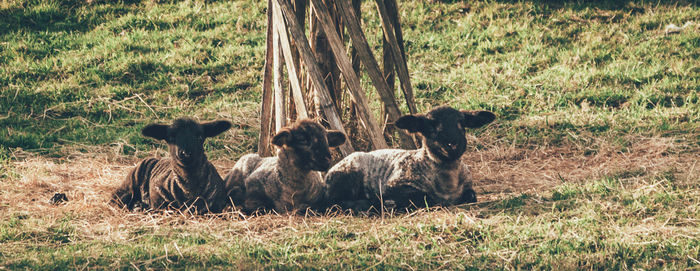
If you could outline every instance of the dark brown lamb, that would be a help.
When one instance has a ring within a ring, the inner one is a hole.
[[[220,212],[228,203],[228,192],[222,179],[213,165],[208,161],[204,151],[203,144],[206,138],[215,136],[231,128],[231,123],[227,121],[216,121],[201,123],[189,118],[178,118],[171,125],[151,124],[143,128],[142,132],[144,136],[167,141],[169,148],[170,158],[150,158],[143,160],[131,171],[118,189],[113,193],[111,202],[121,207],[125,207],[131,210],[138,205],[150,209],[173,209],[186,211],[199,214],[209,212]]]
[[[369,152],[356,152],[350,155],[331,168],[326,175],[328,204],[336,204],[343,208],[359,211],[366,210],[373,206],[377,208],[381,206],[400,209],[425,206],[444,206],[472,202],[476,202],[476,194],[473,189],[469,170],[460,160],[466,148],[465,128],[478,128],[491,122],[496,118],[493,113],[486,111],[460,111],[447,106],[436,107],[425,115],[407,115],[398,119],[394,125],[413,133],[420,133],[423,137],[422,148],[415,150],[386,149]]]
[[[279,148],[277,156],[264,158],[256,154],[249,154],[242,157],[235,165],[225,178],[228,187],[233,187],[231,197],[234,203],[247,213],[253,213],[259,210],[275,211],[279,213],[287,213],[319,208],[323,205],[325,193],[325,185],[319,171],[325,171],[330,167],[331,157],[329,147],[335,147],[344,143],[346,138],[344,134],[338,131],[328,130],[309,119],[298,121],[292,125],[284,128],[272,138],[272,143]]]

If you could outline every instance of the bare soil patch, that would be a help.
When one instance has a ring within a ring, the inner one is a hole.
[[[666,176],[689,182],[696,181],[700,178],[698,159],[700,152],[670,138],[654,137],[656,138],[640,138],[630,141],[635,143],[628,147],[620,147],[615,144],[601,140],[590,146],[517,148],[508,146],[490,146],[487,150],[467,153],[463,160],[470,166],[481,201],[502,199],[506,195],[525,193],[538,194],[564,182],[579,182],[606,177],[631,178]]]

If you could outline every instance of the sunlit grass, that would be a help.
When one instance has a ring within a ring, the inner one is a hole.
[[[474,171],[479,204],[380,216],[353,216],[337,213],[307,217],[270,215],[242,218],[237,213],[196,217],[177,214],[127,213],[107,205],[106,197],[138,158],[166,154],[161,145],[138,134],[143,124],[189,115],[202,119],[229,119],[235,127],[206,144],[209,157],[224,174],[241,155],[256,151],[259,122],[258,115],[265,41],[265,1],[202,2],[120,1],[5,1],[0,3],[0,244],[0,269],[63,269],[93,268],[128,269],[208,268],[283,269],[693,269],[700,267],[698,154],[700,150],[700,61],[700,9],[694,2],[660,2],[424,1],[399,3],[410,74],[420,112],[445,103],[461,109],[489,109],[498,115],[497,121],[468,135],[470,146],[464,160]],[[373,1],[363,3],[363,25],[376,56],[381,55],[381,29]],[[47,202],[54,192],[66,192],[70,202],[55,207]],[[663,33],[669,23],[680,25],[695,22],[676,35]],[[361,80],[371,98],[376,95],[366,75]],[[382,110],[377,99],[370,99],[374,112]]]

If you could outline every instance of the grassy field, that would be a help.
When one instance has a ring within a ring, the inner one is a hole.
[[[472,168],[480,203],[444,209],[428,209],[406,214],[362,215],[352,216],[338,212],[309,217],[273,215],[241,218],[237,213],[194,217],[175,213],[157,214],[131,213],[108,206],[107,197],[134,163],[145,156],[166,155],[162,144],[140,137],[141,126],[189,114],[203,120],[219,118],[232,120],[234,128],[206,144],[210,159],[224,174],[241,155],[255,151],[259,125],[258,114],[265,43],[265,1],[204,2],[0,1],[0,269],[205,269],[460,269],[700,269],[700,60],[700,8],[697,2],[667,1],[614,3],[571,1],[407,1],[399,3],[410,71],[419,111],[446,103],[461,109],[488,109],[499,115],[496,122],[467,136],[471,145],[463,160]],[[373,2],[364,2],[364,26],[377,56],[381,47],[381,29]],[[57,207],[47,202],[56,191],[66,193],[70,201]],[[665,25],[692,22],[679,33],[665,34]],[[366,75],[362,81],[371,98],[375,94]],[[375,102],[370,105],[378,113],[381,105]]]

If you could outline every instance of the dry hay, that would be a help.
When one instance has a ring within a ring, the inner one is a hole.
[[[297,230],[301,231],[314,229],[325,223],[342,223],[345,216],[338,213],[329,214],[332,219],[316,216],[307,217],[286,215],[249,217],[243,218],[237,211],[215,216],[194,216],[172,212],[168,215],[153,213],[127,212],[109,205],[108,198],[111,192],[122,180],[129,170],[137,161],[108,151],[74,155],[59,159],[51,159],[18,151],[15,161],[9,165],[10,176],[0,183],[0,214],[5,218],[20,215],[40,217],[42,222],[58,224],[68,213],[74,222],[81,226],[76,227],[81,238],[117,241],[129,241],[136,226],[157,232],[164,224],[176,228],[195,227],[221,236],[244,235],[260,242],[279,231]],[[655,176],[669,172],[677,173],[689,180],[698,180],[697,151],[677,151],[683,147],[671,139],[663,138],[646,138],[637,140],[635,144],[624,151],[606,142],[598,142],[596,152],[586,155],[584,150],[573,148],[534,148],[530,149],[492,145],[483,150],[467,153],[463,161],[470,166],[476,181],[475,187],[483,202],[500,200],[509,195],[524,193],[542,193],[563,182],[578,182],[611,175],[629,177]],[[425,214],[431,211],[420,211],[412,214],[402,215],[400,219],[428,219],[438,213]],[[49,200],[55,192],[65,193],[69,200],[66,204],[52,205]],[[224,175],[234,163],[229,160],[218,160],[214,163]],[[467,211],[470,216],[479,210]],[[451,219],[456,218],[441,212]]]

